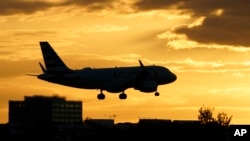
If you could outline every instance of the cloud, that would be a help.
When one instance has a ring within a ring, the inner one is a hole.
[[[202,43],[213,43],[225,45],[244,46],[250,47],[250,39],[249,41],[250,35],[250,26],[248,22],[250,18],[240,19],[237,18],[239,17],[229,17],[231,18],[225,17],[207,17],[204,21],[202,25],[193,27],[194,28],[182,27],[180,28],[175,31],[177,33],[183,33],[187,35],[189,39]]]
[[[250,13],[249,5],[246,0],[234,1],[236,0],[222,0],[218,1],[214,0],[196,0],[188,1],[184,0],[176,1],[172,0],[168,1],[162,0],[140,0],[134,4],[134,5],[138,11],[152,10],[167,9],[174,9],[181,10],[185,13],[189,13],[195,19],[200,19],[201,17],[205,17],[202,24],[198,26],[189,27],[190,25],[180,27],[175,30],[176,33],[184,34],[187,35],[188,39],[196,41],[202,43],[213,43],[227,45],[246,46],[250,46],[250,27],[249,22],[250,18],[247,13]]]
[[[119,26],[107,24],[105,25],[101,25],[98,24],[90,26],[83,27],[83,28],[78,30],[78,32],[85,33],[91,33],[106,32],[121,31],[129,30],[128,29],[128,27],[126,26]]]
[[[39,10],[45,10],[51,7],[56,5],[53,3],[38,1],[19,0],[9,0],[7,1],[0,1],[0,15],[10,15],[20,13],[30,14],[35,12]]]
[[[0,37],[1,39],[0,44],[3,44],[8,43],[7,46],[12,46],[12,43],[10,43],[14,40],[24,39],[23,37],[27,37],[25,38],[30,39],[32,37],[42,37],[44,36],[48,38],[49,37],[55,37],[55,35],[59,32],[54,29],[46,29],[42,30],[32,29],[19,29],[17,30],[0,30]],[[28,42],[30,41],[26,40],[26,39],[22,41],[22,43],[26,42],[30,43]]]
[[[160,9],[164,9],[173,7],[179,3],[178,1],[174,0],[141,0],[137,1],[134,5],[136,9],[141,10],[145,10]]]
[[[21,30],[0,30],[0,38],[2,39],[0,42],[0,61],[4,60],[7,61],[13,61],[36,60],[41,58],[41,54],[39,46],[39,41],[44,40],[46,37],[46,41],[51,39],[55,40],[58,34],[59,33],[54,30],[37,30],[23,29]]]
[[[88,10],[97,10],[104,9],[108,7],[112,7],[112,3],[116,0],[68,0],[63,4],[67,4],[71,5],[71,4],[79,6],[83,6],[88,8]]]
[[[189,38],[186,34],[180,33],[176,33],[176,29],[173,29],[171,30],[157,34],[157,38],[161,40],[165,40],[166,42],[166,46],[172,49],[178,50],[191,49],[197,49],[201,48],[206,49],[210,49],[225,50],[235,52],[242,52],[242,53],[250,51],[250,48],[246,48],[246,46],[227,45],[216,43],[212,43],[206,44],[208,43],[202,43],[197,41],[191,40]],[[191,24],[187,26],[196,26],[193,24]],[[183,28],[182,26],[181,28]]]
[[[44,0],[9,0],[7,1],[0,1],[0,15],[10,15],[23,13],[26,14],[30,14],[40,11],[46,10],[50,8],[62,6],[71,6],[69,5],[84,7],[90,11],[97,10],[101,10],[110,7],[112,7],[114,0],[56,0],[58,1]]]
[[[173,0],[135,0],[127,1],[121,0],[117,1],[113,0],[58,0],[54,1],[50,0],[11,0],[7,1],[0,1],[0,15],[10,15],[23,13],[29,15],[39,11],[44,11],[51,8],[55,8],[57,11],[59,10],[63,13],[69,12],[78,9],[82,9],[81,14],[84,9],[86,13],[93,11],[97,11],[103,13],[99,11],[106,10],[111,11],[119,13],[127,13],[127,15],[134,13],[139,13],[147,11],[155,11],[160,10],[173,11],[177,11],[178,15],[185,15],[189,14],[195,22],[191,22],[183,26],[176,28],[173,31],[174,33],[183,34],[190,40],[197,42],[206,44],[209,43],[224,45],[242,46],[246,47],[250,46],[250,39],[249,41],[250,33],[250,26],[248,22],[250,18],[248,14],[250,11],[248,2],[245,0],[238,1],[230,0],[220,0],[219,2],[214,0],[202,0],[204,1],[196,0],[191,1],[181,0],[177,1]],[[39,16],[39,14],[37,18],[42,17],[50,17],[49,19],[54,20],[62,16],[57,16],[55,15],[51,18],[51,16]],[[61,9],[63,7],[71,7],[65,11]],[[160,16],[167,17],[170,15],[164,14]],[[106,12],[104,12],[107,16]]]
[[[145,58],[143,60],[144,64],[154,64],[162,66],[165,66],[169,68],[174,72],[183,73],[191,73],[212,74],[226,74],[230,76],[237,77],[242,77],[250,76],[249,74],[250,70],[249,65],[250,67],[249,61],[226,61],[216,60],[218,61],[213,60],[209,61],[210,60],[200,59],[193,59],[188,57],[186,58],[175,60],[152,60]]]

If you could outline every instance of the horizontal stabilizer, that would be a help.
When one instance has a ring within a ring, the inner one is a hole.
[[[38,74],[27,74],[25,75],[34,76],[38,76]]]

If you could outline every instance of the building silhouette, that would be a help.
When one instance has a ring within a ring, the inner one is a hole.
[[[92,125],[96,125],[107,126],[108,127],[115,126],[114,119],[85,119],[84,122],[85,124]]]
[[[82,123],[82,102],[80,101],[67,101],[64,97],[54,96],[48,97],[50,96],[42,96],[37,95],[33,96],[26,96],[24,97],[24,101],[14,101],[10,100],[9,103],[9,124],[15,125],[26,124],[31,124],[45,122],[53,122],[59,124],[77,124]]]

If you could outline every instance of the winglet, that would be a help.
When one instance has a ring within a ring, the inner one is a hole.
[[[143,67],[144,67],[143,62],[142,64],[141,60],[139,60],[140,66]]]
[[[46,74],[46,70],[43,65],[39,62],[39,64],[44,74],[45,72]]]

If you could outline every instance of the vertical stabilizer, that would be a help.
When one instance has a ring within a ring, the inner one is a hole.
[[[40,42],[40,46],[42,51],[43,58],[45,63],[46,70],[47,73],[57,74],[70,72],[71,71],[64,63],[61,59],[53,49],[48,42]],[[45,68],[43,68],[43,72],[45,69]]]

